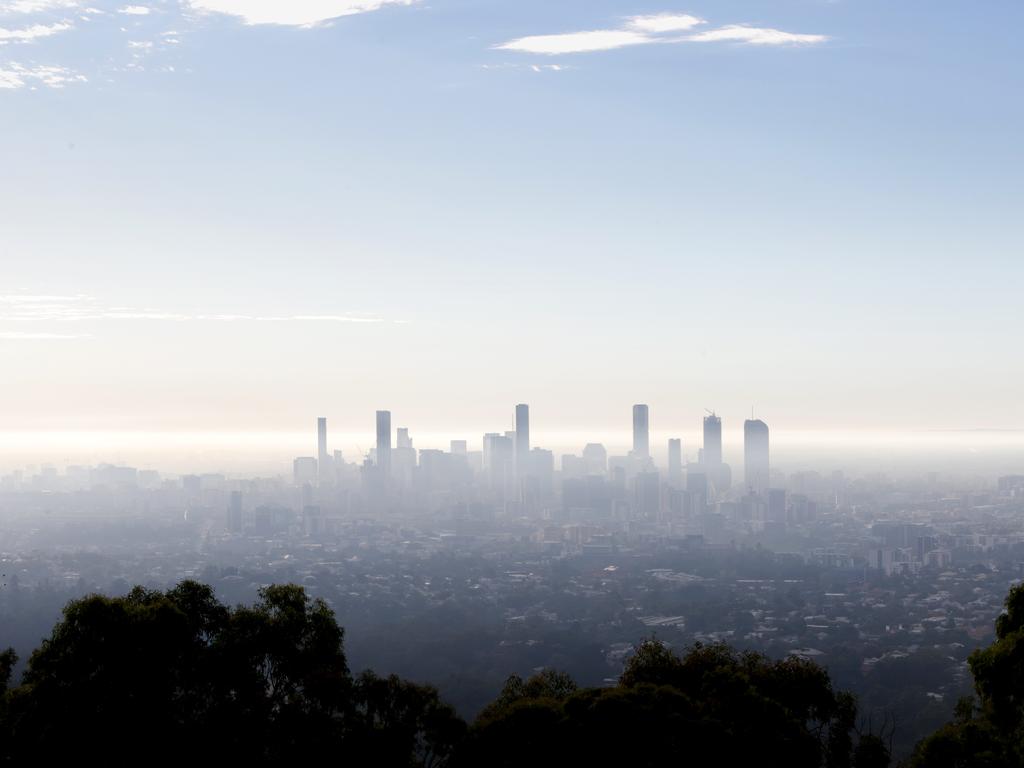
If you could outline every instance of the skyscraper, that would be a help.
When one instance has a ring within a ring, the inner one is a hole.
[[[647,405],[643,404],[638,404],[633,406],[633,454],[638,458],[644,459],[649,458],[650,454],[649,447],[649,410]]]
[[[722,463],[722,429],[721,418],[712,413],[704,418],[703,425],[703,463],[708,467],[713,469],[719,467]]]
[[[769,428],[762,420],[746,420],[744,426],[745,484],[750,491],[759,495],[766,495],[769,488]]]
[[[508,490],[514,467],[514,439],[515,433],[509,432],[504,435],[496,433],[488,433],[483,436],[483,468],[488,477],[492,487],[499,490],[504,494]]]
[[[668,441],[668,472],[669,482],[677,487],[682,478],[682,450],[681,439],[675,438]]]
[[[376,411],[376,460],[381,480],[386,483],[391,475],[391,411]]]
[[[608,467],[608,458],[607,451],[602,444],[590,443],[585,446],[582,454],[585,465],[585,470],[587,475],[596,476],[606,476]]]
[[[330,476],[330,459],[327,448],[327,420],[324,416],[317,419],[318,442],[318,450],[317,454],[318,468],[318,483],[323,486]]]
[[[313,457],[296,457],[293,462],[293,478],[295,485],[301,487],[307,484],[311,485],[315,483],[317,479],[317,460]]]
[[[518,404],[515,408],[515,466],[517,476],[521,478],[528,474],[530,445],[529,408],[528,404]]]

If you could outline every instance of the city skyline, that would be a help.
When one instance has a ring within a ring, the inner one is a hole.
[[[348,461],[374,458],[374,446],[379,435],[391,434],[393,447],[401,448],[403,439],[423,450],[480,451],[489,436],[508,438],[508,450],[519,456],[515,439],[517,423],[525,423],[530,445],[572,456],[595,444],[608,454],[628,455],[642,438],[644,419],[636,420],[638,406],[626,406],[626,417],[611,428],[588,427],[577,431],[559,431],[548,426],[546,413],[532,424],[529,404],[518,404],[504,425],[500,416],[485,426],[437,431],[423,430],[407,419],[391,422],[391,411],[379,411],[376,424],[372,415],[355,424],[330,417],[316,417],[316,429],[312,441],[308,430],[227,432],[0,432],[0,470],[8,471],[40,465],[59,466],[118,463],[181,472],[228,471],[237,474],[284,471],[295,455],[309,456],[315,473],[319,458],[341,452]],[[771,429],[772,452],[789,471],[804,469],[824,471],[840,467],[880,471],[936,471],[990,475],[1011,471],[1024,457],[1024,432],[1012,430],[960,431],[927,430],[883,433],[792,430],[783,425]],[[646,407],[648,452],[659,471],[671,472],[673,441],[678,441],[680,465],[705,463],[714,468],[719,463],[731,466],[736,483],[743,483],[748,425],[765,423],[741,417],[725,418],[706,409],[689,424],[663,422]],[[333,424],[328,438],[327,423]],[[708,459],[706,446],[713,447]]]

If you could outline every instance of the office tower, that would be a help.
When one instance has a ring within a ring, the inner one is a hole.
[[[239,491],[232,491],[230,495],[230,505],[228,511],[227,528],[230,533],[241,533],[243,529],[242,493]]]
[[[668,464],[669,482],[676,486],[681,482],[682,476],[682,450],[681,439],[676,438],[668,440]]]
[[[607,474],[608,464],[608,456],[605,447],[601,444],[596,444],[592,443],[586,445],[583,450],[583,458],[585,465],[585,470],[587,475],[598,476],[603,476]]]
[[[327,447],[327,420],[324,416],[317,419],[318,444],[317,460],[318,462],[318,482],[322,485],[329,480],[331,475],[330,470],[330,458]]]
[[[317,460],[313,457],[296,457],[293,462],[293,477],[295,485],[300,486],[307,484],[314,484],[317,479]]]
[[[467,455],[467,440],[450,440],[450,453],[454,455],[465,456]]]
[[[386,483],[391,475],[391,411],[376,411],[376,462],[381,480]]]
[[[529,406],[525,404],[517,404],[515,408],[515,455],[516,473],[519,478],[523,477],[529,473],[530,434],[529,429]]]
[[[582,479],[586,474],[586,466],[585,459],[571,454],[566,454],[561,456],[561,472],[563,479],[567,478]]]
[[[397,428],[396,446],[391,453],[391,480],[402,488],[408,488],[412,486],[417,460],[417,453],[410,438],[408,428]]]
[[[703,453],[703,465],[713,469],[719,467],[722,463],[722,429],[721,418],[712,413],[704,418],[703,425],[703,438],[704,442]]]
[[[532,448],[529,455],[529,469],[532,481],[536,481],[536,486],[543,496],[550,495],[553,489],[554,461],[554,455],[552,451],[539,448]]]
[[[485,434],[483,442],[483,469],[488,477],[492,487],[505,492],[512,475],[514,462],[514,432],[503,435],[495,433]]]
[[[633,507],[634,513],[638,518],[652,521],[660,518],[661,504],[661,487],[659,474],[655,472],[644,472],[636,475],[633,480],[634,486],[634,496]]]
[[[686,476],[686,490],[688,494],[688,513],[699,517],[707,512],[709,492],[709,484],[705,466],[689,465]]]
[[[649,410],[647,405],[641,404],[633,405],[633,453],[635,457],[643,459],[649,458],[650,454],[649,447]]]
[[[749,491],[762,496],[767,493],[769,486],[769,428],[762,420],[746,420],[744,426],[745,483]]]

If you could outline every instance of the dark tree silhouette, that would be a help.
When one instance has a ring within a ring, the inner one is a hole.
[[[654,639],[642,643],[627,665],[616,687],[578,690],[563,676],[547,672],[526,681],[511,677],[498,699],[481,714],[455,758],[457,765],[514,766],[518,765],[663,766],[683,763],[831,768],[888,766],[888,753],[881,741],[864,740],[854,745],[853,731],[857,708],[851,696],[833,690],[826,671],[808,661],[795,658],[774,662],[761,655],[735,651],[724,645],[696,645],[682,657]]]
[[[524,680],[514,675],[470,729],[431,687],[368,672],[351,676],[343,649],[343,633],[328,605],[293,585],[266,587],[253,606],[225,607],[209,587],[188,580],[166,592],[136,588],[123,597],[90,596],[67,604],[61,621],[31,656],[20,684],[9,688],[14,653],[0,653],[0,764],[50,764],[62,761],[108,764],[334,764],[388,768],[563,767],[567,765],[652,767],[682,764],[757,765],[772,768],[885,768],[890,757],[883,738],[855,735],[856,706],[851,696],[835,690],[825,670],[798,657],[777,661],[720,645],[696,645],[680,656],[654,639],[642,642],[613,687],[580,689],[567,674],[547,670]],[[1011,686],[985,694],[1006,722],[1018,722],[1021,704]],[[977,660],[1002,670],[1007,661],[997,654]],[[1000,631],[1008,638],[1023,630],[1008,619]]]
[[[969,664],[974,680],[976,699],[964,699],[957,705],[956,719],[919,744],[909,764],[915,768],[1016,768],[1024,764],[1024,585],[1019,585],[1010,590],[1005,602],[1005,611],[996,621],[996,640],[988,648],[976,650],[969,658]]]
[[[111,763],[245,762],[278,763],[328,759],[387,766],[442,766],[465,725],[431,688],[365,676],[353,682],[343,651],[343,633],[325,602],[310,599],[300,586],[273,586],[263,589],[255,606],[229,609],[218,602],[209,586],[185,581],[167,593],[136,588],[124,597],[91,596],[68,603],[61,622],[30,658],[22,682],[4,695],[2,748],[11,762],[22,764],[69,760]],[[0,657],[0,676],[9,678],[13,653]]]

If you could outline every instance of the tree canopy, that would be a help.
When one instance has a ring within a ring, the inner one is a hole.
[[[697,645],[681,656],[654,639],[641,643],[614,687],[578,690],[571,681],[547,671],[525,681],[512,676],[497,700],[478,717],[456,759],[457,766],[536,766],[660,766],[686,763],[831,768],[887,766],[888,753],[877,740],[865,740],[863,748],[855,738],[856,705],[851,696],[834,691],[825,670],[799,657],[775,662],[755,653],[740,653],[724,645]]]
[[[263,589],[255,606],[228,608],[218,602],[209,586],[187,581],[164,593],[136,588],[124,597],[91,596],[71,602],[49,638],[32,654],[20,685],[6,693],[3,714],[4,750],[16,763],[95,758],[107,762],[174,762],[200,759],[281,763],[331,754],[357,760],[366,754],[381,754],[381,730],[388,732],[385,766],[434,766],[445,759],[465,725],[432,689],[393,679],[351,678],[343,650],[343,633],[326,603],[310,599],[300,586],[273,586]],[[9,677],[13,656],[0,663],[0,678]]]
[[[962,700],[958,705],[956,719],[919,744],[911,763],[914,768],[1016,768],[1024,764],[1024,585],[1019,585],[1010,590],[1005,602],[1005,611],[996,620],[996,639],[989,647],[975,651],[968,662],[974,681],[976,698]]]
[[[11,688],[14,653],[0,653],[0,763],[45,763],[74,759],[110,764],[204,762],[287,764],[311,760],[401,768],[476,768],[480,766],[660,766],[678,764],[753,764],[791,768],[880,768],[889,764],[888,750],[876,736],[857,736],[854,697],[834,689],[826,670],[807,660],[793,657],[778,661],[718,645],[695,645],[680,654],[654,639],[641,642],[614,686],[582,689],[566,674],[546,669],[526,679],[512,675],[499,695],[469,728],[431,687],[372,673],[350,674],[343,646],[344,634],[329,606],[294,585],[264,587],[255,605],[231,607],[220,604],[210,587],[189,580],[166,592],[136,588],[121,598],[92,595],[67,604],[61,620],[29,659],[20,683]],[[1021,706],[1007,690],[1007,708]]]

